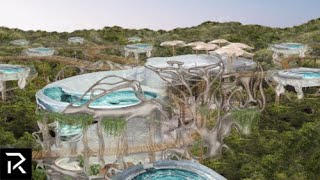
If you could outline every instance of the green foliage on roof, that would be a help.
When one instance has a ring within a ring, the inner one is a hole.
[[[94,122],[93,117],[92,115],[84,114],[65,114],[54,112],[37,111],[36,114],[39,116],[40,122],[42,118],[48,118],[48,123],[51,123],[57,121],[61,122],[64,124],[72,125],[74,126],[78,126],[82,128],[88,127],[90,125]]]

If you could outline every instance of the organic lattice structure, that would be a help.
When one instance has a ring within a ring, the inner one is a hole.
[[[51,150],[54,145],[60,148],[60,140],[50,135],[50,129],[55,129],[56,123],[50,124],[50,116],[44,116],[43,122],[39,122],[40,131],[33,135],[41,145],[44,151],[40,152],[34,152],[34,159],[42,159],[60,157],[63,153],[63,157],[75,157],[81,153],[84,159],[83,168],[86,174],[90,168],[90,156],[97,156],[100,166],[104,168],[104,173],[111,177],[111,169],[117,171],[128,167],[131,162],[125,162],[124,157],[139,153],[148,153],[149,163],[160,157],[155,155],[160,151],[162,159],[169,159],[174,157],[198,160],[200,158],[215,157],[220,155],[223,148],[229,148],[222,140],[231,133],[233,126],[246,135],[250,132],[250,126],[257,114],[255,112],[263,110],[265,105],[265,99],[262,87],[262,82],[264,74],[260,65],[257,65],[256,71],[244,73],[226,74],[222,60],[210,64],[199,66],[185,67],[183,62],[175,61],[168,61],[166,67],[156,67],[149,65],[145,68],[158,75],[166,85],[167,97],[165,102],[159,99],[149,99],[145,97],[143,87],[139,80],[112,75],[106,76],[95,83],[80,97],[75,101],[71,102],[63,111],[63,116],[73,116],[76,121],[82,122],[82,135],[70,140],[70,149],[62,151]],[[136,104],[119,108],[95,108],[91,105],[108,94],[129,89],[133,91],[139,102]],[[146,124],[144,130],[148,135],[144,142],[138,142],[134,145],[129,141],[132,131],[140,131],[131,125]],[[207,151],[201,156],[194,156],[189,149],[200,141],[204,144],[200,148],[206,147]],[[94,122],[96,129],[95,133],[98,138],[97,147],[89,146],[89,130]],[[106,141],[106,133],[115,137],[117,142],[116,147],[111,147]],[[115,134],[108,124],[113,121],[117,121],[118,126],[124,122]],[[111,164],[106,164],[105,159],[106,155],[116,155],[116,161]],[[77,149],[77,143],[82,139],[83,148],[81,152]],[[52,164],[44,163],[44,166],[58,172],[63,173],[52,167]],[[79,173],[73,173],[74,177],[80,176]],[[59,120],[60,115],[54,117]],[[86,121],[80,120],[88,117]]]

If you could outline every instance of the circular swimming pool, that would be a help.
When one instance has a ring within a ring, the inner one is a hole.
[[[139,175],[133,178],[133,180],[190,180],[205,180],[207,179],[202,176],[193,172],[188,171],[184,170],[174,169],[147,169],[146,172]]]
[[[200,164],[190,161],[186,161],[182,160],[180,161],[164,160],[160,160],[162,161],[157,161],[152,164],[137,165],[127,169],[113,177],[112,179],[115,180],[131,179],[136,180],[225,180],[225,178],[209,168]]]

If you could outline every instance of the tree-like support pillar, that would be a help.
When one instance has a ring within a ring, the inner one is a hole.
[[[77,147],[77,142],[70,142],[70,146],[71,152],[72,155],[76,155],[77,153],[77,149],[78,145]]]
[[[42,134],[43,138],[44,150],[48,152],[50,154],[51,154],[51,150],[50,137],[48,123],[48,117],[45,115],[43,118],[43,125],[41,130],[40,130]]]
[[[88,127],[84,127],[83,132],[83,143],[84,147],[83,151],[84,161],[84,172],[87,173],[89,172],[90,162],[89,163],[90,157],[90,149],[88,143]]]
[[[100,167],[104,167],[105,163],[104,156],[105,146],[103,132],[102,123],[102,119],[99,119],[97,125],[97,134],[99,139],[99,143],[98,158],[99,159]]]
[[[118,147],[117,152],[117,157],[116,155],[117,160],[115,161],[117,161],[119,165],[119,169],[125,169],[127,165],[126,164],[124,160],[124,155],[127,155],[128,153],[127,131],[127,127],[126,126],[123,132],[120,136],[118,142],[117,149]]]
[[[252,76],[248,75],[244,75],[246,76],[241,76],[239,77],[240,83],[241,81],[243,85],[245,90],[247,93],[248,97],[245,104],[247,105],[248,104],[251,102],[257,102],[254,98],[252,94],[250,86],[250,82],[252,78]]]

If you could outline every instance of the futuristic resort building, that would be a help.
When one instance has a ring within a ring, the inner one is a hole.
[[[42,119],[37,122],[40,130],[31,134],[41,146],[41,151],[33,151],[33,160],[38,163],[38,167],[44,170],[48,179],[62,179],[69,176],[74,179],[155,180],[167,179],[178,180],[190,179],[195,180],[224,180],[225,178],[211,169],[200,164],[203,159],[220,156],[224,149],[229,149],[223,139],[229,136],[233,128],[237,129],[239,133],[247,135],[251,130],[251,124],[234,118],[230,113],[236,110],[250,110],[263,111],[266,105],[266,99],[262,82],[271,81],[276,84],[276,102],[285,91],[286,85],[293,86],[298,95],[298,99],[303,98],[303,87],[309,87],[320,86],[320,70],[315,68],[299,68],[275,70],[267,80],[261,64],[253,60],[253,54],[249,52],[253,47],[240,43],[234,43],[221,39],[207,43],[197,42],[187,44],[179,40],[165,42],[160,45],[172,47],[172,57],[151,57],[151,53],[154,49],[152,45],[140,43],[141,38],[132,37],[127,40],[135,44],[131,44],[124,46],[126,58],[131,52],[138,61],[140,53],[145,53],[147,58],[145,63],[136,63],[139,65],[124,65],[100,62],[99,67],[110,65],[109,70],[85,72],[62,79],[57,78],[36,92],[35,98],[37,105],[36,111]],[[24,88],[31,71],[29,67],[6,64],[0,64],[0,91],[5,101],[6,81],[17,80],[19,88]],[[283,56],[296,55],[303,57],[307,50],[307,46],[295,43],[286,43],[269,46],[274,53],[275,64]],[[25,53],[29,58],[49,56],[55,57],[55,49],[40,47],[27,49]],[[191,46],[197,54],[176,55],[176,48]],[[85,40],[79,36],[67,39],[70,44],[82,44]],[[216,113],[210,119],[204,112],[215,111]],[[197,153],[192,149],[196,146],[200,149]],[[203,50],[207,54],[198,54]],[[221,48],[221,44],[228,44]],[[83,66],[78,68],[83,71]],[[97,61],[92,64],[97,65]]]

